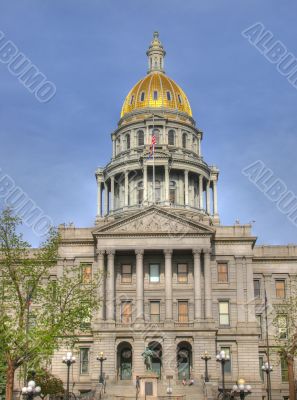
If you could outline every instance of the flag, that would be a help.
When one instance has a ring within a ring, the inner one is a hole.
[[[149,152],[148,159],[152,158],[153,154],[154,156],[156,141],[156,137],[153,133],[152,138],[152,139]]]

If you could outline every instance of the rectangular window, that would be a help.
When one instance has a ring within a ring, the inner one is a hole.
[[[229,282],[228,281],[228,264],[226,263],[219,263],[217,264],[218,278],[218,282],[223,283]]]
[[[130,301],[123,301],[121,305],[121,322],[125,324],[128,324],[132,322],[132,302]]]
[[[186,264],[178,264],[177,267],[177,281],[180,283],[187,283],[188,281],[188,265]]]
[[[277,318],[278,331],[278,335],[280,339],[286,339],[287,337],[287,316],[285,315],[278,315]]]
[[[259,339],[262,339],[262,316],[261,314],[257,314],[256,317],[257,322],[260,329],[260,332]]]
[[[229,313],[229,302],[227,301],[220,301],[219,304],[219,324],[222,326],[229,326],[230,322]]]
[[[259,356],[259,373],[262,381],[264,381],[264,370],[263,372],[262,367],[264,364],[264,356]]]
[[[254,279],[254,297],[256,298],[260,298],[261,294],[260,280],[258,279]]]
[[[275,283],[276,298],[281,298],[281,299],[285,298],[285,280],[276,280]]]
[[[88,374],[89,372],[89,357],[90,349],[88,348],[80,348],[80,374]]]
[[[84,284],[90,284],[92,280],[92,264],[82,263],[84,264],[81,264],[82,282]]]
[[[188,316],[188,301],[178,301],[178,322],[185,323],[187,323],[189,319]]]
[[[121,282],[124,283],[132,283],[132,265],[130,264],[122,264],[121,269]]]
[[[149,268],[150,278],[149,277],[151,283],[156,283],[160,282],[160,265],[158,264],[150,264]]]
[[[158,301],[151,301],[150,304],[150,321],[153,322],[160,322],[160,302]]]
[[[167,100],[170,101],[171,101],[171,92],[169,91],[165,92],[167,93]]]
[[[288,367],[287,360],[285,358],[281,358],[281,377],[283,382],[287,382],[288,380]]]
[[[158,91],[155,90],[153,93],[153,98],[155,101],[158,100]]]
[[[228,354],[229,358],[229,362],[228,360],[225,364],[225,373],[231,373],[231,369],[232,365],[230,364],[232,364],[231,355],[230,347],[221,347],[221,351],[224,351],[227,357]]]

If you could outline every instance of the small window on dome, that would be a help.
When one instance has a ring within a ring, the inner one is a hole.
[[[145,92],[143,92],[145,91],[141,92],[140,99],[140,100],[142,103],[145,99]]]
[[[182,104],[182,99],[180,95],[181,94],[176,95],[178,96],[179,103]]]
[[[153,93],[153,98],[155,101],[158,100],[158,91],[155,90]]]
[[[170,101],[171,101],[171,92],[169,91],[167,91],[167,100]]]
[[[130,105],[132,105],[134,100],[134,95],[132,95],[130,101]]]

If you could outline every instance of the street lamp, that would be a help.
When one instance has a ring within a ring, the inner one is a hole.
[[[41,390],[40,386],[36,386],[36,384],[34,380],[32,380],[28,382],[27,386],[23,387],[22,390],[22,395],[28,399],[29,400],[33,400],[34,397],[40,394]]]
[[[100,372],[99,383],[103,384],[104,383],[103,370],[103,362],[108,358],[104,357],[104,353],[102,352],[101,351],[99,355],[96,359],[100,362]]]
[[[71,365],[75,363],[76,362],[76,358],[72,355],[72,352],[67,352],[66,356],[63,356],[62,361],[64,363],[67,365],[67,383],[66,396],[66,400],[69,400],[69,387],[70,373],[70,369]]]
[[[271,400],[271,387],[270,374],[273,370],[273,367],[267,362],[266,362],[262,365],[261,369],[266,373],[267,381],[267,399],[270,400]]]
[[[237,383],[237,385],[234,385],[232,390],[235,395],[235,393],[239,394],[241,400],[244,400],[246,396],[250,394],[252,392],[252,388],[250,385],[246,385],[244,379],[239,379]]]
[[[207,351],[206,351],[202,354],[201,359],[205,361],[205,373],[204,380],[205,382],[209,382],[208,369],[208,362],[211,358],[211,357],[208,353]]]
[[[218,354],[216,356],[216,361],[221,363],[222,379],[222,387],[223,399],[225,399],[225,363],[230,361],[230,356],[227,354],[223,350]]]

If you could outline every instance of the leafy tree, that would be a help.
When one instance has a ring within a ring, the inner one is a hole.
[[[20,218],[14,215],[10,209],[5,209],[0,215],[0,332],[1,354],[6,364],[6,400],[12,400],[15,371],[22,367],[29,366],[35,368],[51,357],[54,351],[64,344],[71,346],[77,341],[77,334],[82,328],[87,329],[86,321],[90,321],[93,312],[99,307],[100,301],[97,288],[100,283],[100,277],[95,275],[88,284],[83,283],[80,266],[74,267],[64,265],[62,273],[57,272],[57,264],[60,239],[58,232],[54,229],[50,231],[46,240],[38,249],[32,249],[28,243],[23,240],[22,235],[17,232],[21,222]]]
[[[42,369],[38,371],[34,377],[34,379],[37,385],[41,387],[41,392],[40,396],[41,398],[45,398],[47,396],[54,396],[61,395],[61,398],[62,397],[64,393],[64,389],[62,380],[58,378],[45,369]]]

